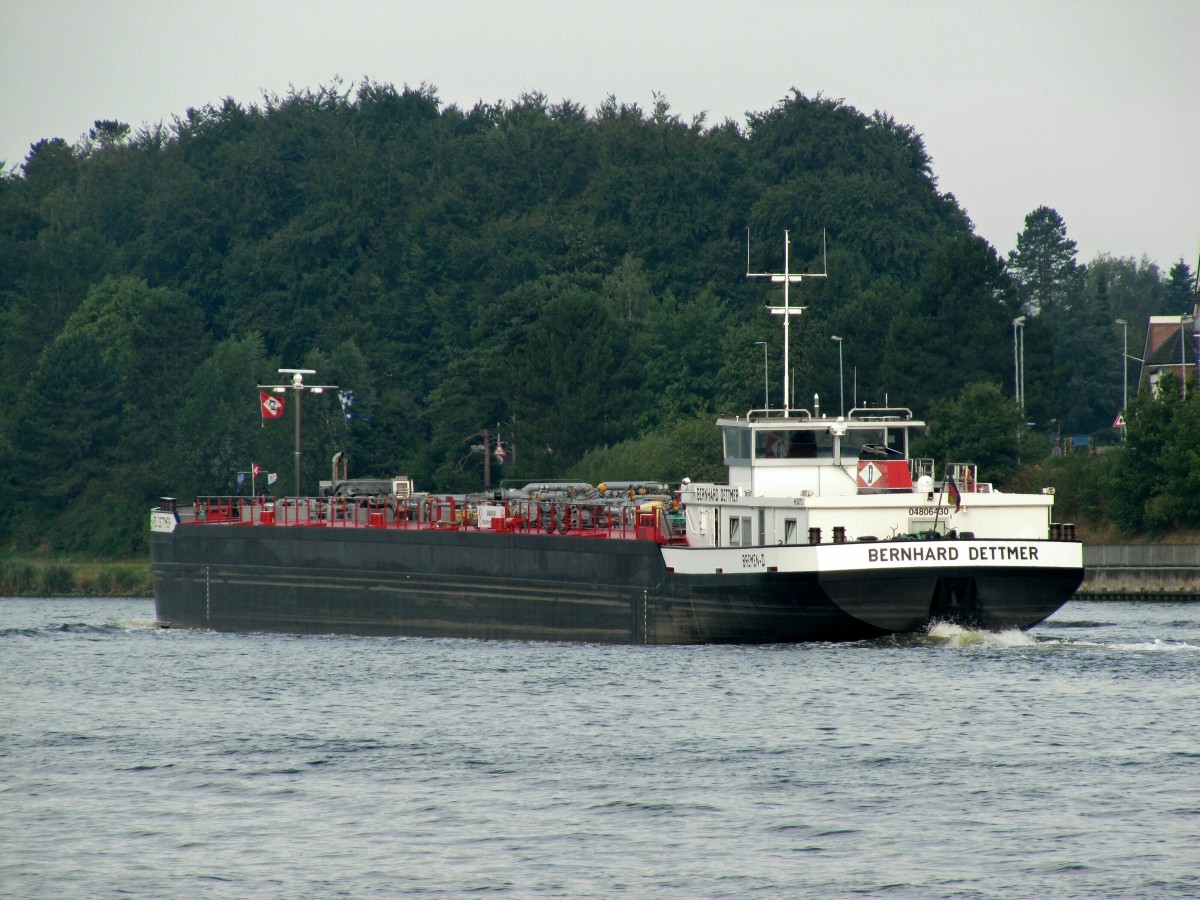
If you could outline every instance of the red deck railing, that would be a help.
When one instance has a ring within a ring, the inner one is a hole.
[[[578,501],[512,500],[501,503],[469,501],[449,496],[394,499],[360,498],[261,498],[230,496],[197,496],[191,517],[181,516],[182,524],[212,524],[277,527],[316,527],[467,531],[649,540],[664,544],[684,541],[682,523],[665,514],[661,506],[616,506]]]

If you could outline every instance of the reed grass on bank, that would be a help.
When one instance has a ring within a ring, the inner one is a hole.
[[[149,562],[113,562],[31,558],[16,556],[0,557],[0,595],[11,596],[152,596],[152,586]]]

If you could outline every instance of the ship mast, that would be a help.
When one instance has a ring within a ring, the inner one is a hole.
[[[791,394],[789,388],[790,366],[789,360],[790,350],[790,337],[789,324],[791,315],[801,315],[807,307],[805,303],[795,307],[791,307],[789,289],[791,282],[800,283],[806,278],[827,278],[827,262],[824,229],[822,235],[823,272],[818,273],[803,272],[801,273],[790,273],[790,233],[785,229],[784,270],[782,274],[769,272],[756,273],[750,272],[750,233],[747,227],[747,277],[769,277],[773,283],[783,283],[783,305],[769,307],[772,314],[783,316],[783,406],[785,418],[790,415]]]
[[[336,390],[338,385],[309,385],[304,383],[304,375],[316,374],[315,370],[304,369],[280,368],[277,370],[280,374],[291,375],[290,383],[281,385],[258,385],[259,390],[282,394],[291,391],[293,395],[293,406],[295,443],[294,458],[295,471],[293,488],[297,506],[299,506],[302,465],[301,422],[301,399],[305,391],[320,395],[327,390]]]

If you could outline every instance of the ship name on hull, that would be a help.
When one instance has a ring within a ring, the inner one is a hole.
[[[963,558],[959,547],[951,545],[892,546],[867,548],[868,563],[883,564],[902,562],[956,562]],[[1010,561],[1039,562],[1038,547],[1028,545],[1001,546],[984,545],[966,547],[965,560],[969,562]]]

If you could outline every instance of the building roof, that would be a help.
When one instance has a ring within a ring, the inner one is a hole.
[[[1150,316],[1142,358],[1143,362],[1138,388],[1152,386],[1158,375],[1164,370],[1173,368],[1180,375],[1180,369],[1197,365],[1197,354],[1195,316],[1172,315],[1170,316]]]

